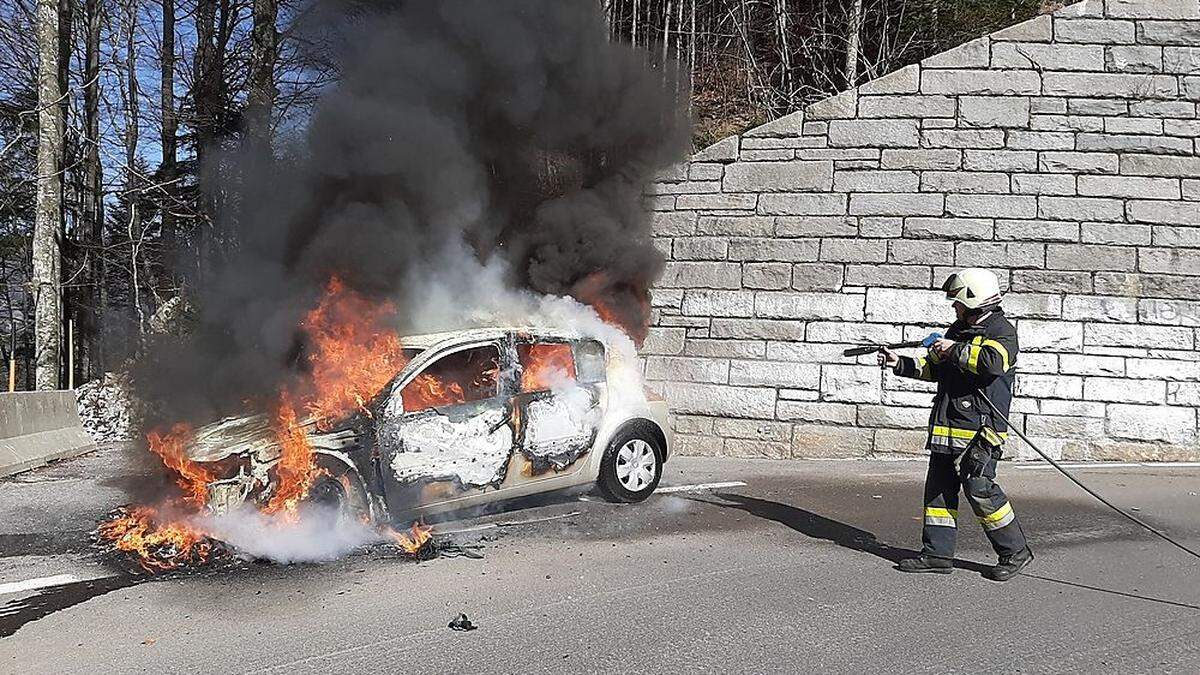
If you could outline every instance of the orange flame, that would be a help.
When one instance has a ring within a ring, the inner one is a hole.
[[[194,433],[192,428],[184,423],[176,423],[167,433],[156,429],[147,434],[147,441],[149,449],[161,458],[165,465],[176,474],[176,482],[183,492],[183,499],[194,508],[202,508],[207,502],[207,485],[214,477],[210,472],[186,456],[186,448]]]
[[[433,527],[415,521],[406,534],[389,529],[385,532],[391,537],[396,545],[406,554],[415,556],[420,553],[432,538]]]
[[[324,429],[356,410],[367,412],[366,403],[378,393],[407,363],[398,334],[385,325],[395,314],[395,308],[390,302],[374,302],[349,289],[336,275],[328,282],[325,294],[318,306],[308,313],[302,323],[313,349],[310,357],[312,394],[306,405],[307,410],[316,418],[319,428]]]
[[[518,355],[522,366],[521,387],[522,392],[544,391],[567,381],[573,381],[576,377],[574,358],[570,345],[565,343],[537,343],[533,344],[523,344],[518,347]]]
[[[289,520],[295,520],[297,507],[320,474],[314,460],[313,448],[303,427],[297,420],[297,415],[288,392],[284,391],[275,416],[275,435],[281,449],[280,459],[276,466],[276,489],[263,511],[270,514],[285,512]]]
[[[147,506],[135,506],[100,524],[97,531],[99,537],[110,542],[118,550],[133,554],[142,568],[151,574],[178,568],[186,564],[201,564],[207,561],[212,551],[212,541],[201,532],[186,522],[175,520],[163,520],[155,508]]]

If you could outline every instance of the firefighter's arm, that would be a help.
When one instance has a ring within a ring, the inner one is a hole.
[[[898,376],[927,381],[934,381],[936,378],[933,368],[934,364],[928,357],[923,357],[915,358],[902,356],[892,371]]]
[[[1012,368],[1017,351],[1016,341],[1014,336],[977,336],[969,342],[958,342],[946,350],[947,360],[965,372],[978,375],[999,376],[1005,374]]]

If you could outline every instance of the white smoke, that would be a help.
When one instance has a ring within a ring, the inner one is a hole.
[[[343,557],[360,548],[383,540],[382,535],[367,524],[343,516],[332,506],[309,505],[302,508],[299,519],[291,520],[265,514],[252,507],[246,507],[225,513],[197,516],[194,521],[203,531],[247,556],[283,564],[328,562]]]

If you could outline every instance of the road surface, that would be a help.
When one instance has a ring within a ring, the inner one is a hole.
[[[1198,672],[1200,662],[1200,564],[1180,551],[1133,528],[1048,469],[1002,465],[1000,482],[1010,494],[1038,555],[1028,574],[1004,585],[984,580],[978,571],[993,558],[976,524],[961,522],[960,562],[953,576],[899,574],[892,565],[919,542],[921,462],[792,462],[677,457],[668,464],[663,484],[679,489],[636,505],[612,505],[585,491],[438,526],[480,546],[481,560],[459,556],[414,564],[378,546],[331,563],[283,566],[265,564],[149,581],[116,573],[90,547],[87,534],[101,514],[125,501],[140,479],[133,451],[117,445],[0,482],[0,673],[154,672],[158,673],[545,672]],[[1081,470],[1082,477],[1116,501],[1195,548],[1200,547],[1200,468],[1121,466]],[[446,623],[462,611],[479,627],[473,632],[451,632]]]

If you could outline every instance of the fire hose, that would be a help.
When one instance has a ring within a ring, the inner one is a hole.
[[[1005,423],[1007,427],[1025,442],[1038,455],[1069,480],[1101,503],[1142,528],[1196,558],[1200,558],[1200,553],[1188,547],[1111,502],[1081,481],[1068,470],[1042,450],[1022,432],[1013,425],[1003,413],[999,410],[982,389],[976,390],[981,399],[991,410],[994,415]],[[860,356],[891,349],[922,347],[928,348],[944,336],[940,333],[933,333],[922,340],[884,345],[880,344],[865,345],[848,349],[843,352],[845,356]]]

